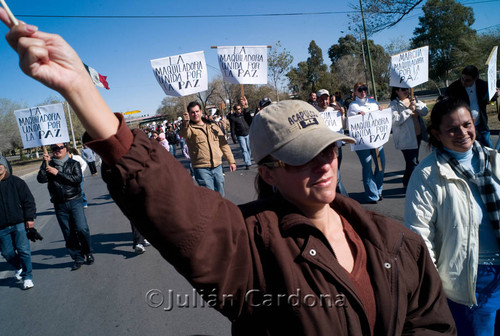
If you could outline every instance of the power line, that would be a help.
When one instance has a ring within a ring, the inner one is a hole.
[[[225,14],[203,15],[45,15],[23,14],[16,14],[16,16],[26,18],[63,18],[86,19],[185,19],[216,18],[233,18],[256,17],[269,17],[292,16],[308,16],[346,14],[357,14],[361,12],[358,10],[352,10],[350,11],[339,11],[317,12],[305,12],[283,13],[271,13],[249,14]],[[495,2],[499,2],[500,0],[483,0],[481,1],[470,1],[472,2],[463,1],[463,4],[468,5]],[[423,7],[417,7],[414,9],[420,9]]]
[[[340,14],[351,14],[360,12],[358,11],[339,11],[335,12],[319,12],[297,13],[272,13],[250,14],[232,14],[200,15],[42,15],[20,14],[16,14],[17,17],[30,18],[62,18],[85,19],[184,19],[215,18],[231,18],[254,17],[268,17],[291,16],[329,15]]]

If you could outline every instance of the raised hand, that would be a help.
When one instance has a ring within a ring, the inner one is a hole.
[[[82,62],[75,51],[58,35],[50,34],[38,31],[38,28],[20,21],[18,25],[14,26],[3,8],[0,8],[0,18],[11,30],[7,33],[6,38],[11,47],[19,54],[20,66],[24,73],[45,85],[63,94],[69,90],[75,85],[83,80],[89,80],[82,75],[86,71]]]
[[[38,28],[20,21],[18,25],[14,25],[3,8],[0,8],[0,20],[11,29],[6,36],[7,41],[19,56],[21,69],[29,76],[37,80],[48,87],[57,91],[66,98],[77,114],[83,125],[93,139],[107,138],[115,134],[118,126],[118,121],[99,94],[79,57],[72,47],[59,36],[38,31]]]

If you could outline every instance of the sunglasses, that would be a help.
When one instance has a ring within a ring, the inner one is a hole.
[[[338,148],[335,143],[328,146],[314,158],[305,164],[299,166],[295,166],[289,165],[280,160],[263,162],[258,164],[271,168],[277,168],[282,167],[288,170],[298,172],[303,171],[308,169],[318,160],[329,162],[331,162],[334,158],[338,156]]]
[[[366,86],[360,86],[362,87],[358,87],[357,90],[357,91],[361,93],[361,92],[366,91],[367,93],[368,89]]]
[[[398,90],[403,91],[407,91],[410,89],[406,88],[401,88]]]
[[[65,146],[52,146],[51,149],[53,152],[56,151],[62,150],[65,149]]]

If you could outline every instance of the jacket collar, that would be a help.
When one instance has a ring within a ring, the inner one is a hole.
[[[460,177],[458,177],[454,170],[451,168],[450,164],[443,159],[438,156],[435,148],[431,155],[434,155],[439,174],[444,177],[448,179],[463,179]],[[490,155],[491,167],[493,176],[500,176],[500,167],[498,164],[499,153],[492,149],[488,148]]]
[[[389,229],[385,230],[385,226],[381,227],[376,223],[381,220],[386,221],[392,220],[379,214],[365,209],[357,202],[348,197],[337,194],[336,198],[330,205],[336,212],[348,221],[363,241],[368,241],[379,249],[393,252],[399,249],[401,241],[401,236],[399,232],[394,232]],[[292,231],[299,230],[303,233],[308,232],[315,235],[319,234],[323,237],[320,230],[292,204],[287,201],[278,195],[273,201],[272,209],[277,213],[279,221],[280,230],[287,235],[294,235]]]

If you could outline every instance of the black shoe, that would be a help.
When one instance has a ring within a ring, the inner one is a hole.
[[[92,254],[88,254],[85,256],[87,265],[92,265],[95,261],[95,260]]]
[[[249,170],[250,166],[248,164],[245,168],[245,170]]]
[[[379,196],[379,201],[382,201],[383,199],[383,197],[381,193]]]
[[[72,267],[71,266],[71,271],[75,271],[81,268],[81,267],[83,263],[75,261]]]
[[[375,200],[373,201],[369,201],[368,204],[376,204],[379,202]]]

